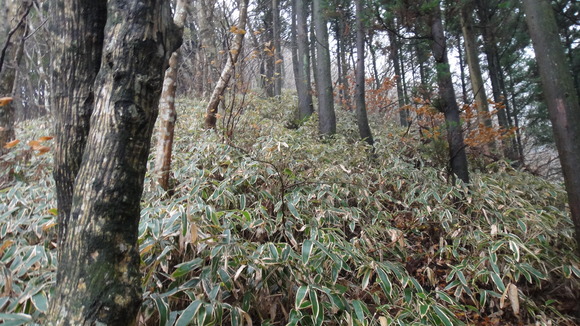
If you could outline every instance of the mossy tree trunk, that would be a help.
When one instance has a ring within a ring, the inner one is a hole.
[[[129,2],[119,0],[63,1],[53,3],[54,29],[60,29],[55,38],[57,50],[54,57],[53,96],[57,140],[55,174],[59,204],[59,236],[57,280],[47,319],[49,325],[135,325],[142,297],[137,234],[140,215],[140,201],[151,137],[163,81],[163,76],[169,57],[180,43],[181,32],[173,23],[168,2],[156,0]],[[72,171],[62,171],[71,166]]]
[[[523,0],[523,6],[530,35],[532,40],[544,92],[544,98],[547,104],[564,177],[572,217],[575,227],[577,250],[580,254],[580,174],[577,169],[580,162],[580,106],[570,69],[560,39],[553,11],[549,1],[543,0]]]

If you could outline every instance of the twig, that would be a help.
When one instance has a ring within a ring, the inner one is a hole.
[[[30,2],[30,3],[26,9],[26,10],[21,18],[15,28],[14,28],[9,32],[3,48],[0,57],[0,73],[2,70],[5,58],[6,52],[11,41],[11,39],[13,35],[24,23],[28,14],[29,14],[33,4],[33,2]]]

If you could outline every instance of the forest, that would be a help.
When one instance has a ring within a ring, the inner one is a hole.
[[[289,325],[580,325],[580,2],[566,0],[111,0],[0,0],[0,325],[34,325]]]

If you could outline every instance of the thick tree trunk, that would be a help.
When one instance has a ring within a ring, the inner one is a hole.
[[[223,96],[223,94],[230,80],[235,66],[242,48],[247,17],[247,10],[248,0],[239,0],[239,9],[240,14],[232,48],[229,50],[227,62],[213,91],[206,109],[205,124],[205,129],[215,129],[217,121],[217,117],[216,117],[219,104]]]
[[[0,44],[0,97],[13,97],[14,86],[16,81],[17,69],[22,57],[24,38],[27,26],[26,20],[32,6],[32,0],[25,0],[12,3],[12,6],[19,6],[13,10],[9,10],[9,15],[15,15],[12,20],[17,22],[16,26],[12,26],[5,44]],[[5,151],[4,144],[15,139],[15,131],[14,127],[15,121],[15,115],[13,103],[10,102],[5,105],[0,107],[0,155],[4,155]]]
[[[578,173],[578,165],[580,161],[580,114],[580,104],[560,40],[552,8],[548,0],[524,0],[523,5],[528,27],[533,44],[539,68],[545,99],[547,103],[563,173],[572,217],[575,227],[577,250],[580,254],[580,173]]]
[[[165,73],[163,88],[160,100],[159,110],[160,116],[160,122],[157,134],[157,141],[154,170],[159,185],[166,191],[170,190],[169,180],[171,168],[171,160],[175,126],[177,115],[175,108],[176,86],[180,50],[176,50],[172,55],[169,61],[169,67]],[[187,0],[178,0],[175,11],[174,22],[178,28],[183,29],[187,13],[187,8],[188,4]]]
[[[56,186],[59,232],[59,248],[62,246],[68,234],[68,228],[73,196],[73,185],[80,168],[90,127],[90,119],[93,111],[95,95],[94,90],[94,84],[101,62],[105,26],[107,18],[107,0],[87,0],[77,1],[55,0],[52,4],[52,22],[51,29],[54,34],[52,85],[51,96],[51,105],[54,116],[55,129],[54,169],[53,174]],[[57,275],[57,284],[61,281],[64,270],[58,270]]]
[[[365,34],[363,18],[363,7],[362,0],[355,0],[356,24],[356,41],[357,55],[356,80],[355,101],[356,105],[357,121],[360,137],[373,147],[374,141],[368,121],[366,108],[365,97]]]
[[[296,12],[296,25],[293,32],[295,34],[296,44],[295,73],[295,79],[298,96],[298,123],[302,122],[312,115],[313,111],[312,92],[310,78],[310,60],[309,45],[307,31],[307,8],[305,0],[294,0],[294,8]]]
[[[333,89],[332,84],[330,59],[328,33],[326,20],[324,16],[323,0],[313,0],[313,22],[315,27],[316,37],[316,51],[318,55],[317,74],[317,86],[319,103],[319,131],[321,135],[332,135],[336,133],[336,119],[334,109]]]
[[[437,79],[439,90],[439,101],[437,108],[444,113],[446,124],[449,149],[451,172],[466,183],[469,183],[468,167],[458,105],[457,104],[454,90],[451,75],[447,52],[446,40],[442,23],[439,4],[430,17],[431,21],[431,34],[432,38],[431,45],[434,59],[436,63]]]
[[[468,65],[471,85],[477,109],[481,114],[478,115],[478,123],[483,123],[486,127],[491,127],[492,123],[489,114],[488,102],[480,66],[478,53],[478,46],[473,28],[472,9],[470,6],[464,5],[461,9],[461,27],[465,45],[466,59]]]
[[[67,144],[78,137],[74,132],[65,132],[67,122],[79,120],[94,99],[94,107],[81,165],[76,178],[68,181],[73,187],[69,218],[62,219],[59,211],[60,236],[57,281],[48,316],[48,325],[133,325],[142,300],[137,235],[140,212],[140,201],[153,127],[156,117],[163,76],[170,54],[179,46],[181,34],[172,22],[168,2],[151,0],[127,3],[121,0],[93,1],[64,1],[56,4],[55,16],[66,22],[56,62],[63,69],[55,71],[56,88],[55,112],[65,111],[56,117],[59,152],[63,150],[62,143]],[[73,94],[85,96],[69,102],[65,95],[66,87],[76,89]],[[70,174],[55,174],[55,178],[66,179]],[[85,135],[89,125],[83,125],[87,129],[75,130]],[[107,22],[104,31],[104,42],[102,29],[105,18]],[[74,69],[81,64],[88,69]]]

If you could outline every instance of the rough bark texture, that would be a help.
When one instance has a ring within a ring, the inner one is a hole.
[[[296,26],[295,31],[296,37],[296,47],[295,78],[298,97],[298,122],[304,121],[311,116],[314,110],[313,108],[311,84],[310,79],[310,61],[309,44],[307,32],[307,8],[305,0],[294,0],[296,13]]]
[[[436,64],[439,101],[437,108],[444,113],[447,130],[447,136],[449,147],[451,173],[467,183],[469,182],[468,167],[464,141],[459,112],[459,108],[457,104],[453,86],[447,52],[446,40],[442,23],[440,7],[438,5],[430,17],[431,23],[431,37],[432,35],[431,47]]]
[[[315,27],[316,39],[316,50],[318,57],[317,70],[317,82],[319,113],[319,131],[321,135],[331,135],[336,133],[336,119],[334,109],[333,91],[331,73],[329,46],[327,23],[323,11],[323,0],[313,0],[313,23]]]
[[[563,173],[572,217],[575,227],[577,250],[580,254],[580,173],[578,173],[578,165],[580,161],[580,104],[560,40],[553,12],[550,3],[545,0],[523,0],[523,6],[529,31],[532,39],[541,78],[545,99],[547,103]]]
[[[215,1],[213,0],[196,0],[197,23],[199,28],[199,32],[202,51],[199,51],[199,55],[202,63],[201,72],[201,79],[203,82],[199,83],[201,88],[199,92],[201,96],[206,97],[210,95],[219,77],[219,71],[220,63],[218,59],[218,53],[216,45],[216,41],[218,38],[216,36],[214,23]]]
[[[213,91],[206,109],[205,124],[205,129],[213,129],[216,127],[217,117],[216,117],[219,104],[223,96],[223,94],[230,80],[235,66],[242,48],[246,25],[248,0],[239,0],[239,7],[238,9],[240,13],[239,20],[237,27],[238,31],[235,36],[232,48],[229,52],[228,59],[219,79]]]
[[[84,150],[89,130],[90,118],[93,111],[94,101],[94,83],[100,66],[107,12],[106,0],[93,0],[71,1],[59,0],[52,3],[52,19],[51,29],[54,34],[52,85],[51,96],[51,106],[53,110],[55,125],[54,171],[53,171],[56,187],[59,230],[59,248],[65,239],[72,204],[73,184],[80,168]],[[59,277],[57,273],[57,283]]]
[[[176,50],[172,55],[169,61],[169,67],[165,73],[162,93],[159,106],[160,120],[157,136],[157,141],[154,170],[159,185],[166,191],[170,190],[169,180],[171,168],[171,160],[175,126],[177,116],[175,108],[176,86],[178,66],[180,51]],[[178,0],[176,7],[174,18],[174,22],[178,28],[183,29],[187,13],[187,8],[188,2],[185,0]]]
[[[77,135],[63,132],[67,122],[76,120],[86,112],[94,97],[94,109],[88,126],[78,132],[89,130],[81,165],[76,178],[67,182],[73,185],[70,218],[59,219],[60,235],[57,281],[48,316],[48,325],[133,325],[142,299],[137,235],[140,212],[140,201],[151,137],[163,81],[163,75],[170,55],[180,43],[180,32],[173,23],[168,2],[152,0],[129,2],[121,0],[93,1],[62,1],[54,10],[66,23],[57,57],[63,68],[54,72],[59,96],[55,102],[55,111],[67,111],[67,115],[59,114],[56,118],[59,143],[70,143]],[[85,96],[72,103],[62,95],[67,86],[71,88],[81,87],[84,93],[73,93]],[[102,43],[102,56],[100,68],[97,64],[98,43]],[[76,65],[83,63],[90,69],[76,70]],[[105,16],[107,20],[103,39],[101,29]],[[59,178],[68,178],[70,174],[59,174]],[[80,107],[87,109],[79,112],[72,110]],[[65,61],[68,55],[72,56],[70,61]],[[72,81],[84,86],[75,86]],[[91,88],[95,84],[94,96]],[[107,11],[102,13],[105,4]]]
[[[18,6],[17,10],[9,10],[9,15],[13,15],[11,20],[17,23],[12,26],[5,44],[0,44],[0,97],[12,97],[17,73],[17,69],[22,57],[24,38],[27,26],[26,19],[32,5],[32,0],[23,0],[25,1],[11,3],[14,6]],[[14,125],[15,123],[15,115],[13,103],[9,103],[0,107],[0,155],[5,154],[4,144],[14,139],[15,135]]]
[[[461,8],[461,15],[460,15],[462,34],[463,35],[465,48],[467,65],[468,65],[471,85],[474,96],[476,106],[478,111],[484,113],[484,119],[478,119],[478,122],[490,127],[492,124],[488,114],[489,112],[487,98],[479,61],[478,51],[478,47],[473,27],[472,11],[473,9],[471,6],[465,5]]]
[[[365,32],[363,24],[363,9],[362,0],[355,0],[356,22],[356,41],[357,55],[356,78],[355,103],[356,107],[357,121],[359,132],[361,139],[365,140],[369,145],[373,146],[374,141],[368,121],[365,100],[365,56],[364,52],[365,48]]]

